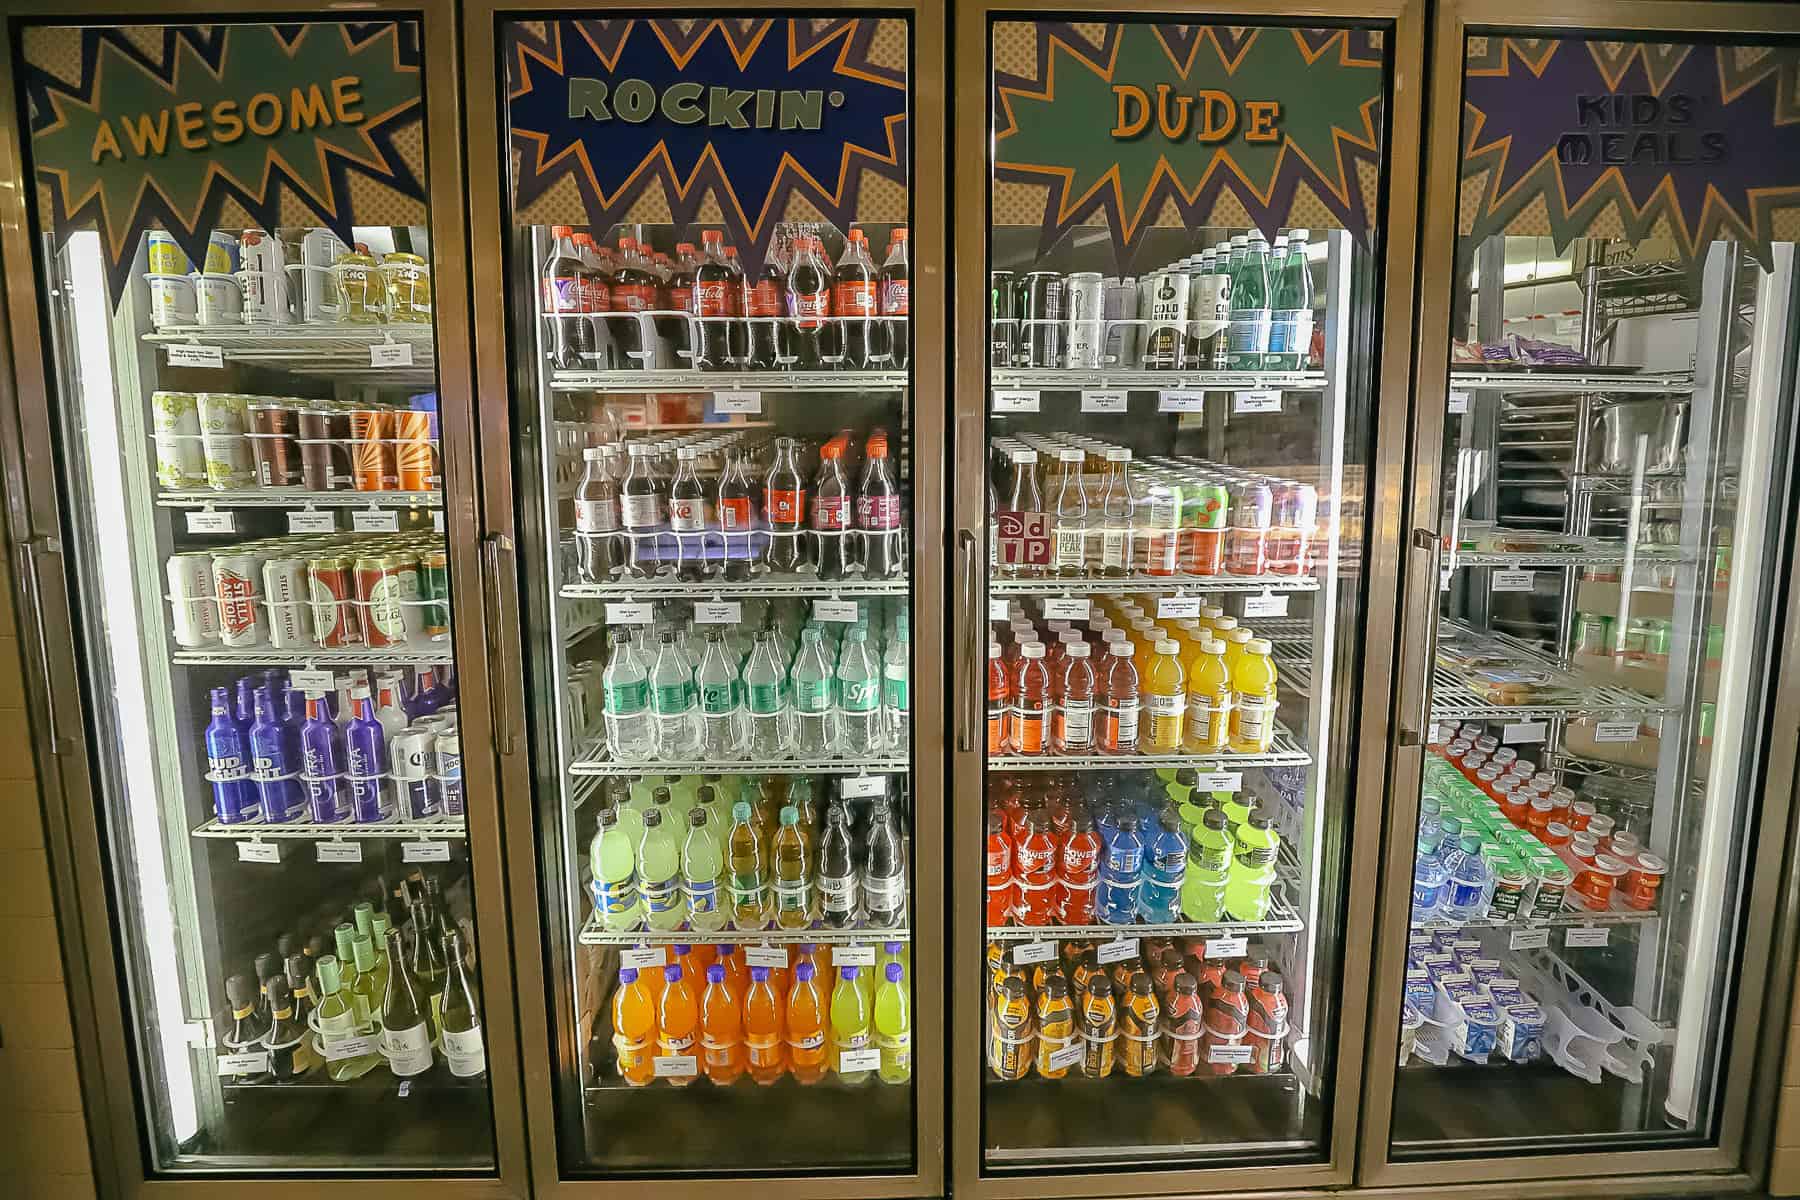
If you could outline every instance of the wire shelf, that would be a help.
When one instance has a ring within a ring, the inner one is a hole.
[[[1517,930],[1608,925],[1641,924],[1661,920],[1662,914],[1654,910],[1646,911],[1630,909],[1617,905],[1615,896],[1615,907],[1605,912],[1596,912],[1567,910],[1548,917],[1532,917],[1521,914],[1508,918],[1485,917],[1479,920],[1455,921],[1438,918],[1423,922],[1411,921],[1410,928],[1436,930],[1469,929],[1513,929]]]
[[[1226,938],[1264,934],[1284,934],[1304,931],[1304,923],[1277,887],[1271,891],[1269,914],[1261,921],[1182,922],[1161,924],[1054,926],[987,926],[987,940],[1005,943],[1033,943],[1081,940],[1115,941],[1124,938],[1178,937]]]
[[[1312,674],[1313,665],[1310,644],[1278,641],[1273,641],[1270,656],[1277,668],[1278,676],[1277,689],[1305,696],[1311,695],[1313,685]]]
[[[1122,388],[1148,390],[1183,388],[1225,391],[1238,390],[1286,390],[1319,391],[1329,386],[1324,371],[1259,372],[1255,371],[1205,371],[1199,372],[1119,369],[1073,370],[1056,368],[993,369],[990,373],[991,385],[996,388],[1034,388],[1052,391],[1072,391],[1084,388]]]
[[[827,945],[878,945],[884,942],[911,942],[912,934],[909,924],[891,928],[864,927],[839,929],[826,928],[737,930],[729,927],[714,931],[687,930],[663,931],[643,929],[621,932],[607,931],[591,914],[577,937],[583,945],[658,946],[701,943],[752,946],[787,946],[804,944]]]
[[[435,381],[434,331],[430,324],[294,324],[286,325],[217,325],[168,327],[145,333],[142,340],[155,345],[218,346],[226,362],[279,368],[298,373],[329,376],[354,375],[399,386],[430,385]],[[412,361],[409,366],[375,367],[370,360],[372,347],[393,343],[410,345]]]
[[[182,649],[172,652],[171,661],[178,665],[297,666],[311,668],[314,664],[401,665],[438,665],[453,662],[453,652],[447,641],[435,647],[375,649],[364,647],[325,648],[309,647],[282,649],[265,646],[200,650]]]
[[[1064,756],[995,756],[988,759],[989,770],[999,771],[1114,771],[1164,768],[1193,769],[1203,774],[1234,774],[1244,769],[1275,766],[1308,765],[1313,761],[1310,754],[1287,729],[1278,725],[1269,751],[1261,754],[1156,754]],[[1200,786],[1206,788],[1204,778]]]
[[[443,501],[441,492],[357,491],[316,492],[299,489],[271,489],[224,490],[197,489],[162,491],[155,501],[161,507],[181,508],[242,507],[283,509],[293,511],[321,508],[363,509],[376,508],[441,508]]]
[[[1507,569],[1553,569],[1566,567],[1622,565],[1627,558],[1623,543],[1613,543],[1607,547],[1565,552],[1554,551],[1522,553],[1488,552],[1456,552],[1448,556],[1452,568],[1489,567]],[[1640,564],[1681,562],[1684,557],[1678,552],[1662,546],[1639,546],[1634,561]]]
[[[1202,594],[1228,592],[1316,592],[1320,586],[1316,577],[1276,575],[1247,576],[1219,574],[1206,576],[1135,576],[1124,578],[1066,579],[1021,579],[990,577],[987,587],[991,595],[1083,596],[1141,593],[1168,594]]]
[[[556,370],[551,373],[551,390],[620,393],[665,392],[711,392],[721,390],[751,390],[790,393],[829,392],[886,392],[909,388],[912,376],[906,371],[804,371],[710,372],[691,370],[627,370],[605,371]],[[731,428],[728,424],[720,423],[720,428]]]
[[[242,841],[285,840],[342,841],[365,839],[390,839],[467,838],[466,823],[462,816],[444,816],[425,820],[397,820],[375,823],[337,822],[333,823],[303,822],[272,823],[258,822],[224,824],[215,818],[207,821],[192,830],[192,836],[197,838]]]
[[[1569,371],[1531,375],[1530,368],[1520,368],[1515,371],[1473,372],[1451,371],[1448,386],[1454,390],[1493,391],[1508,393],[1570,394],[1586,392],[1660,394],[1691,392],[1694,386],[1692,372],[1674,372],[1627,374]]]
[[[827,774],[850,775],[904,774],[910,771],[910,762],[907,758],[876,756],[867,759],[853,760],[835,757],[818,757],[775,759],[734,759],[617,761],[601,758],[582,758],[571,762],[568,769],[572,775],[618,776],[656,774]]]
[[[1480,633],[1458,622],[1444,621],[1441,625],[1454,639],[1515,663],[1519,668],[1546,676],[1541,688],[1550,694],[1543,700],[1514,705],[1492,702],[1452,667],[1439,663],[1433,669],[1431,717],[1433,721],[1457,719],[1516,721],[1546,720],[1573,717],[1638,716],[1672,713],[1678,709],[1622,687],[1594,684],[1566,670],[1531,643],[1502,633]]]
[[[634,599],[679,598],[699,600],[745,597],[799,597],[902,596],[909,593],[911,584],[909,579],[860,580],[852,579],[830,581],[802,576],[787,578],[755,578],[744,581],[705,580],[695,581],[656,578],[616,580],[604,583],[573,583],[561,585],[559,593],[563,598],[627,598]]]

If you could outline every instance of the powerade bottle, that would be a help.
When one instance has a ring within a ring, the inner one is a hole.
[[[208,763],[207,775],[212,787],[215,814],[222,825],[253,822],[260,819],[262,809],[257,791],[250,780],[249,757],[243,733],[234,714],[228,690],[222,686],[210,690],[211,721],[204,732],[204,742]]]
[[[1147,923],[1172,923],[1180,919],[1180,900],[1187,866],[1188,840],[1182,829],[1176,810],[1170,806],[1159,814],[1157,831],[1149,843],[1138,908]]]
[[[1134,815],[1120,817],[1116,831],[1108,843],[1102,862],[1096,907],[1097,917],[1102,924],[1125,925],[1133,923],[1137,912],[1138,895],[1144,864],[1144,845],[1139,833],[1139,821]]]
[[[1188,921],[1209,923],[1223,919],[1225,892],[1236,850],[1224,812],[1216,807],[1205,810],[1194,834],[1189,853],[1190,861],[1182,892],[1182,915]]]

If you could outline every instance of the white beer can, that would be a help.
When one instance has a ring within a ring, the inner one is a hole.
[[[221,636],[221,623],[213,567],[213,556],[206,553],[176,553],[166,561],[168,597],[173,613],[173,635],[177,645],[191,649],[217,644]]]
[[[306,561],[299,558],[271,558],[263,565],[264,599],[269,615],[270,644],[277,649],[297,649],[313,646],[310,597]]]
[[[243,289],[243,319],[246,324],[287,324],[292,322],[284,246],[275,234],[259,229],[245,229],[240,242],[242,268],[238,273]]]

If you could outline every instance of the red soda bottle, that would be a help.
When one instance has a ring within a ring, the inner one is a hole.
[[[863,229],[851,229],[834,273],[833,310],[840,319],[838,331],[845,367],[849,369],[866,369],[872,360],[886,360],[886,328],[880,321],[880,289],[876,270],[870,258]]]
[[[792,326],[794,340],[793,353],[796,369],[818,369],[828,357],[839,358],[830,338],[831,294],[832,276],[819,249],[818,239],[805,235],[795,238],[794,260],[787,275],[785,294],[785,314]]]
[[[910,359],[910,267],[908,251],[908,230],[902,226],[892,232],[886,257],[880,270],[880,302],[886,328],[887,348],[893,368],[903,370],[908,367]]]
[[[998,811],[990,808],[987,820],[986,869],[987,926],[1000,927],[1010,923],[1016,910],[1018,893],[1013,874],[1013,846],[1005,832],[1003,819]]]
[[[847,574],[848,560],[846,545],[853,518],[853,503],[842,463],[845,441],[840,437],[827,442],[820,450],[820,464],[813,491],[811,507],[811,527],[816,537],[818,577],[824,580],[840,579]]]
[[[1092,818],[1084,813],[1073,818],[1071,829],[1063,844],[1058,864],[1057,891],[1059,918],[1062,924],[1073,926],[1094,924],[1094,905],[1102,843]]]
[[[1045,823],[1034,815],[1027,815],[1024,835],[1015,842],[1014,851],[1015,875],[1020,895],[1020,923],[1029,926],[1047,926],[1054,922],[1054,893],[1056,889],[1057,846]]]
[[[767,563],[772,571],[788,573],[799,570],[806,559],[800,535],[805,526],[807,512],[805,483],[797,460],[797,444],[793,438],[783,437],[775,439],[775,458],[765,482],[764,512],[771,536]]]
[[[988,651],[987,751],[990,756],[999,756],[1009,753],[1012,743],[1011,718],[1011,686],[1009,674],[1001,658],[1001,647],[999,641],[990,641]]]
[[[1285,1066],[1285,1039],[1288,1021],[1288,1007],[1282,976],[1266,969],[1248,995],[1248,1015],[1249,1041],[1254,1051],[1248,1067],[1251,1073],[1266,1074],[1280,1072]]]
[[[746,474],[744,453],[737,446],[730,446],[725,451],[725,464],[719,480],[716,508],[724,548],[723,573],[727,580],[741,581],[749,578],[754,560],[752,534],[754,523],[754,490]]]
[[[782,334],[781,320],[787,273],[782,261],[780,246],[771,245],[761,269],[753,280],[746,275],[742,281],[741,314],[746,318],[748,347],[746,355],[748,368],[758,370],[772,370],[778,366],[780,358],[788,355]]]
[[[1164,1005],[1162,1029],[1164,1040],[1164,1061],[1170,1073],[1177,1076],[1188,1076],[1195,1073],[1200,1063],[1200,1044],[1202,1036],[1202,1007],[1195,979],[1183,970],[1174,976],[1169,996]]]
[[[644,366],[642,360],[631,357],[647,349],[643,328],[636,314],[652,310],[657,302],[657,282],[642,263],[638,253],[638,243],[630,235],[621,235],[618,240],[618,253],[611,291],[611,312],[618,314],[608,320],[608,327],[615,344],[621,347],[625,362],[633,366]]]
[[[722,253],[724,235],[718,230],[706,230],[702,236],[702,252],[695,274],[690,310],[699,321],[699,334],[694,363],[698,369],[714,371],[728,369],[730,356],[730,328],[733,305],[732,300],[735,278]]]

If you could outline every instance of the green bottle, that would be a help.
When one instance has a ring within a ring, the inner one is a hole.
[[[1203,813],[1198,830],[1191,836],[1188,868],[1181,892],[1181,907],[1184,918],[1189,921],[1209,923],[1221,920],[1224,912],[1227,886],[1236,848],[1224,814],[1220,809],[1210,808]]]
[[[657,788],[659,804],[644,814],[644,833],[639,849],[640,886],[646,908],[646,919],[650,929],[672,931],[680,925],[685,916],[680,887],[680,854],[673,832],[665,823],[667,789]]]
[[[1270,889],[1275,877],[1274,865],[1278,854],[1280,839],[1269,816],[1260,809],[1253,812],[1238,833],[1236,850],[1232,860],[1225,892],[1225,910],[1234,920],[1259,921],[1265,919],[1270,901]]]
[[[378,1033],[382,1000],[385,992],[385,978],[379,976],[373,943],[369,937],[358,934],[353,943],[353,952],[356,971],[355,983],[349,999],[360,1031],[365,1034]]]
[[[352,996],[343,986],[338,958],[326,955],[318,963],[319,984],[323,991],[317,1011],[322,1051],[327,1063],[327,1073],[332,1080],[341,1082],[358,1078],[381,1063],[381,1056],[369,1041]],[[370,1047],[365,1051],[358,1052],[365,1041]]]
[[[685,912],[690,928],[703,932],[716,932],[724,927],[726,914],[722,906],[719,883],[723,870],[723,858],[718,840],[712,830],[709,810],[703,805],[698,805],[688,813],[688,829],[682,852],[682,889]]]
[[[1276,265],[1270,303],[1272,311],[1269,345],[1266,367],[1271,370],[1302,370],[1309,361],[1313,318],[1311,276],[1307,255],[1308,230],[1300,228],[1288,231],[1285,249]]]
[[[882,969],[883,981],[876,992],[874,1006],[874,1041],[880,1053],[880,1064],[877,1074],[881,1082],[889,1084],[907,1083],[911,1077],[911,1050],[910,999],[903,978],[903,966],[898,962],[890,962]]]
[[[1234,370],[1260,370],[1264,368],[1269,341],[1270,317],[1270,288],[1267,244],[1259,230],[1249,233],[1243,260],[1234,268],[1231,290],[1231,311],[1229,333],[1229,369]]]

